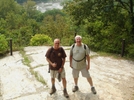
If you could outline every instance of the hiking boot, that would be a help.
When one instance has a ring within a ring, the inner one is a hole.
[[[91,90],[93,94],[97,94],[96,93],[95,87],[92,87]]]
[[[79,90],[78,86],[75,86],[72,91],[75,92]]]
[[[54,86],[52,89],[51,87],[50,94],[50,95],[54,94],[56,92],[56,88]]]
[[[68,98],[69,98],[69,96],[66,89],[64,89],[63,92],[65,97]]]

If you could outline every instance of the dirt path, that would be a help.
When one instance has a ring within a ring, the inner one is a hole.
[[[121,59],[117,59],[110,57],[95,56],[91,58],[91,69],[89,70],[93,80],[95,86],[97,91],[97,94],[95,95],[91,93],[90,87],[86,79],[84,78],[80,75],[78,84],[80,89],[78,92],[74,93],[72,92],[72,88],[74,84],[72,76],[72,70],[69,66],[69,51],[68,47],[64,47],[67,54],[67,56],[65,66],[67,82],[67,87],[70,98],[68,99],[64,98],[62,90],[62,83],[57,81],[56,80],[56,85],[57,91],[54,95],[50,96],[48,92],[51,86],[50,77],[51,76],[47,73],[48,71],[48,64],[45,59],[44,54],[45,54],[48,47],[41,46],[43,47],[26,47],[25,50],[26,54],[31,61],[30,66],[31,64],[32,70],[38,73],[38,75],[42,76],[45,81],[46,81],[47,85],[45,86],[35,79],[34,75],[31,75],[30,69],[22,63],[23,58],[20,56],[22,55],[17,52],[13,53],[13,56],[8,56],[2,59],[0,59],[0,100],[134,100],[134,62],[132,61],[125,60]],[[96,53],[91,52],[91,55],[96,55]]]

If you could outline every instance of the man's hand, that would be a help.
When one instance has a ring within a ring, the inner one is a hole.
[[[52,63],[52,66],[55,67],[58,65],[56,63]]]
[[[91,69],[90,68],[87,64],[87,70]]]
[[[71,63],[70,66],[72,68],[73,68]]]
[[[57,71],[60,73],[61,73],[63,68],[61,68]]]

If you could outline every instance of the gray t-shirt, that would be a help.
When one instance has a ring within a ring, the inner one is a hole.
[[[86,48],[84,48],[84,45],[83,42],[81,46],[78,46],[75,44],[74,48],[73,45],[71,46],[70,55],[72,55],[72,59],[73,57],[72,62],[72,67],[75,69],[84,69],[82,68],[86,67],[86,57],[85,55],[89,55],[90,52],[88,46],[86,45],[85,44]],[[85,59],[82,58],[84,58],[85,56]],[[83,60],[82,61],[82,59],[83,59]]]

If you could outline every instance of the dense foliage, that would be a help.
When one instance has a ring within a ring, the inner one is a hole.
[[[6,52],[7,51],[8,43],[4,35],[0,35],[0,54],[2,54]]]
[[[90,38],[90,43],[87,45],[90,45],[91,48],[98,51],[98,50],[106,52],[114,53],[119,54],[121,53],[122,45],[122,40],[125,39],[125,54],[126,52],[127,56],[131,56],[132,54],[132,52],[130,53],[128,49],[130,47],[133,47],[134,41],[134,13],[133,8],[134,10],[134,4],[133,0],[81,0],[73,0],[73,1],[68,3],[64,8],[69,15],[73,23],[76,27],[76,32],[82,34],[84,36],[88,34]],[[85,34],[81,33],[81,30],[78,30],[82,27],[82,30],[84,26],[86,32]],[[132,49],[130,50],[133,51]]]
[[[74,41],[74,37],[77,33],[83,36],[83,42],[89,45],[92,50],[98,51],[102,51],[112,53],[120,54],[122,50],[122,40],[125,39],[125,55],[130,57],[134,57],[134,21],[134,14],[133,7],[134,9],[134,4],[133,0],[66,0],[61,4],[64,6],[63,10],[55,9],[47,11],[43,13],[40,13],[42,12],[36,10],[36,4],[37,0],[0,0],[0,7],[1,5],[0,12],[0,36],[4,34],[5,39],[10,38],[14,39],[13,40],[13,48],[17,49],[18,48],[23,46],[34,45],[45,45],[41,42],[45,39],[39,36],[39,41],[37,38],[38,37],[36,34],[40,33],[42,35],[46,35],[52,39],[56,38],[60,38],[62,43],[62,45],[71,45]],[[42,1],[48,1],[46,0],[39,0]],[[37,41],[32,43],[31,41]],[[0,46],[1,44],[3,42],[0,42]],[[1,53],[3,51],[1,50],[0,50]],[[34,39],[32,38],[37,37]],[[6,44],[5,47],[7,47]]]

